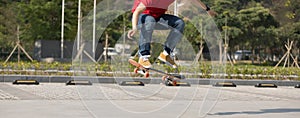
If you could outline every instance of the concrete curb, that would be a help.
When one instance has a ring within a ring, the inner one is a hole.
[[[117,78],[111,77],[104,77],[76,76],[35,76],[29,75],[31,76],[21,75],[3,75],[1,76],[0,77],[0,82],[13,82],[14,80],[23,79],[33,79],[38,81],[42,83],[65,83],[70,80],[88,80],[92,82],[93,83],[101,83],[105,84],[114,83],[119,83],[122,81],[141,81],[145,83],[146,84],[159,84],[163,81],[159,78],[148,78],[128,77],[115,77]],[[272,83],[277,85],[278,86],[294,86],[298,84],[300,84],[300,81],[294,81],[274,80],[247,80],[227,79],[206,79],[192,78],[188,78],[190,79],[180,80],[183,82],[187,82],[191,84],[198,85],[196,84],[203,85],[212,85],[216,83],[217,82],[231,82],[236,84],[237,85],[249,85],[253,86],[258,83]]]

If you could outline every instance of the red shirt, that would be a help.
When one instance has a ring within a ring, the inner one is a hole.
[[[134,3],[132,10],[133,13],[137,7],[140,3],[142,3],[146,6],[146,10],[142,13],[144,14],[148,14],[154,17],[154,18],[158,18],[159,17],[167,11],[169,5],[175,1],[173,0],[135,0]]]

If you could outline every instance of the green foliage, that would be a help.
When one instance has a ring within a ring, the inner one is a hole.
[[[12,74],[31,75],[64,75],[69,76],[74,74],[76,75],[80,75],[91,74],[96,75],[96,73],[101,73],[105,75],[106,75],[106,72],[108,72],[112,71],[111,66],[111,65],[106,63],[92,64],[88,64],[80,65],[69,63],[62,63],[58,62],[48,63],[33,61],[35,62],[19,62],[21,63],[14,62],[2,63],[1,61],[0,68],[2,71],[0,74]],[[77,72],[75,73],[71,70],[73,69],[82,71],[84,72]]]
[[[192,73],[195,72],[194,75],[188,75],[187,78],[215,78],[216,76],[211,74],[223,74],[223,71],[226,75],[225,78],[230,79],[263,79],[284,80],[300,80],[300,69],[295,67],[283,68],[275,68],[268,66],[239,65],[233,66],[226,66],[225,70],[219,70],[219,69],[224,67],[220,65],[211,65],[211,63],[202,63],[195,67],[180,66],[179,71],[190,72]],[[18,63],[14,62],[10,62],[8,63],[0,63],[0,70],[1,68],[0,74],[7,74],[30,75],[64,75],[68,76],[77,75],[83,76],[81,75],[106,76],[113,76],[111,72],[114,70],[112,65],[108,63],[91,64],[75,65],[77,64],[55,62],[53,63],[29,62],[22,62]],[[163,65],[164,69],[168,72],[174,72],[176,71],[168,66]],[[135,68],[128,64],[128,67],[121,67],[124,68],[128,68],[128,72],[130,72]],[[75,74],[72,70],[77,70]],[[119,66],[114,68],[120,68]],[[221,71],[217,73],[216,71]]]
[[[254,7],[251,7],[247,9],[240,10],[238,15],[236,16],[241,25],[242,32],[243,32],[241,36],[240,37],[244,38],[244,45],[251,47],[251,49],[254,49],[261,45],[266,45],[266,43],[261,43],[265,41],[261,40],[261,35],[259,34],[263,34],[266,30],[267,29],[278,26],[276,22],[270,13],[268,9],[265,9],[262,5],[257,3]]]
[[[17,4],[11,1],[5,0],[0,3],[0,39],[0,50],[6,50],[12,48],[14,45],[14,41],[16,41],[17,37],[17,32],[16,34],[17,28],[17,23],[16,13],[16,9],[13,7]]]
[[[60,31],[61,7],[60,3],[61,4],[60,0],[49,1],[39,0],[33,0],[28,3],[26,2],[20,2],[17,7],[18,9],[18,14],[21,25],[21,31],[23,31],[23,33],[20,38],[29,40],[29,41],[33,39],[39,40],[40,39],[51,39],[49,40],[60,39],[57,37],[60,37],[60,33],[56,31]]]

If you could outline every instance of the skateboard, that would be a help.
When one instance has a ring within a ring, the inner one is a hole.
[[[185,79],[186,78],[182,75],[178,74],[174,74],[163,72],[163,71],[152,68],[145,68],[137,62],[135,60],[131,59],[128,59],[129,63],[136,67],[134,70],[134,73],[140,73],[144,75],[144,77],[148,78],[150,75],[149,71],[153,71],[155,72],[163,75],[162,80],[163,81],[164,81],[166,85],[171,86],[175,86],[177,85],[177,81],[181,79]],[[141,71],[143,72],[138,72]]]

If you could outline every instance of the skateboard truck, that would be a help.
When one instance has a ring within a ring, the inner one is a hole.
[[[173,80],[175,79],[169,76],[163,76],[162,79],[162,81],[164,81],[166,86],[177,86],[177,81],[175,80]]]
[[[137,67],[134,69],[134,73],[138,74],[137,73],[143,74],[145,78],[148,78],[150,75],[149,70],[140,69]]]

